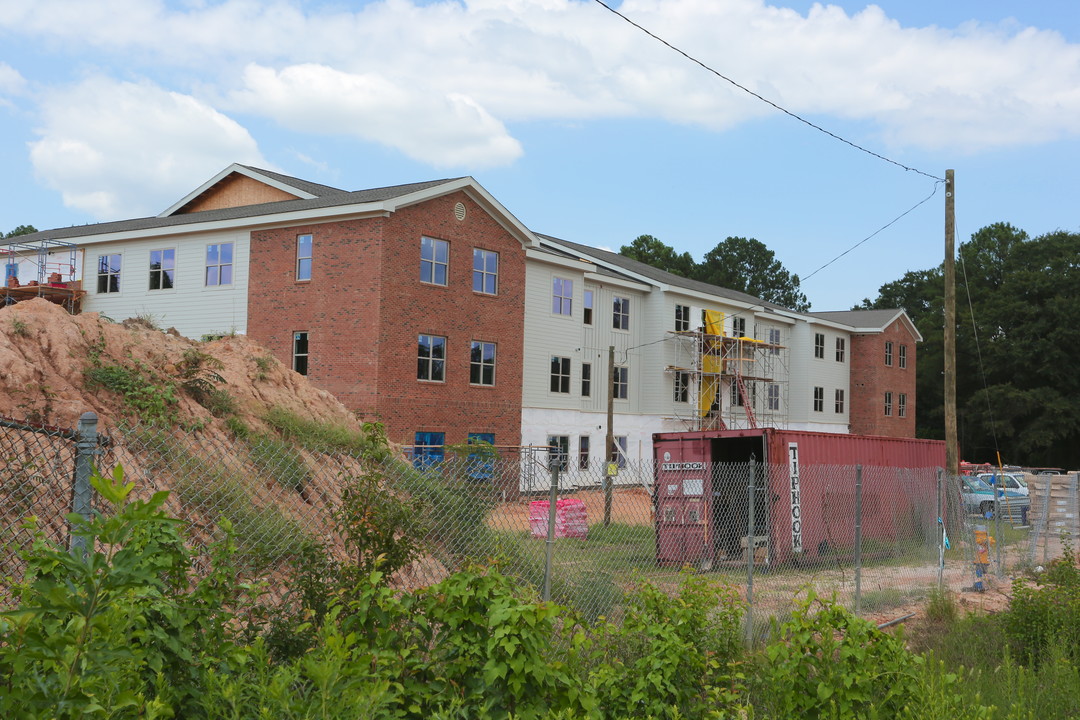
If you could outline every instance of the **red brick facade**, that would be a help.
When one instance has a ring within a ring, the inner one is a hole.
[[[522,244],[462,191],[397,210],[384,217],[252,231],[248,334],[272,349],[278,359],[291,366],[293,332],[308,332],[309,378],[365,418],[383,421],[392,442],[412,445],[416,432],[443,432],[447,444],[465,443],[468,433],[493,433],[497,445],[517,445],[520,440],[525,271],[525,252]],[[446,337],[445,381],[425,382],[417,379],[417,347],[419,334]],[[446,287],[420,282],[420,253],[422,236],[449,242],[448,277]],[[470,349],[473,340],[496,343],[495,386],[470,385]],[[498,252],[498,293],[490,296],[473,291],[473,249]],[[310,282],[296,280],[297,235],[313,235],[313,268]],[[466,208],[465,218],[459,221],[454,208],[459,201]]]
[[[899,317],[880,333],[851,334],[851,396],[849,420],[851,434],[915,438],[916,385],[915,375],[916,359],[916,336],[903,317]],[[891,354],[887,357],[887,343],[891,343]]]

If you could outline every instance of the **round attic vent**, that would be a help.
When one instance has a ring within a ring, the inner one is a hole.
[[[454,215],[458,221],[463,221],[466,216],[466,208],[463,203],[459,202],[454,205]]]

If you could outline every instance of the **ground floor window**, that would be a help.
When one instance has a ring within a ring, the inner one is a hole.
[[[445,433],[441,432],[416,432],[414,437],[413,456],[414,467],[423,468],[440,463],[444,457]]]

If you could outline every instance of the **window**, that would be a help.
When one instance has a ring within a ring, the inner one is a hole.
[[[885,416],[891,416],[893,403],[892,396],[892,392],[885,392],[884,413]]]
[[[589,289],[584,290],[583,311],[583,324],[588,325],[593,325],[594,291]]]
[[[824,359],[825,335],[821,333],[816,333],[814,337],[814,357]]]
[[[767,389],[767,405],[769,410],[780,410],[780,384],[770,384]]]
[[[767,334],[768,342],[771,346],[769,349],[770,354],[776,355],[780,354],[781,331],[777,328],[769,328]]]
[[[448,284],[448,264],[449,242],[426,237],[421,237],[421,244],[420,281],[426,283],[445,286]]]
[[[898,417],[906,417],[906,407],[907,403],[906,398],[906,394],[900,393],[897,398],[897,413]]]
[[[553,291],[552,310],[553,314],[570,316],[572,312],[573,280],[556,277],[553,280]]]
[[[219,286],[232,284],[233,276],[233,243],[208,244],[206,256],[206,271],[205,282],[206,286]]]
[[[837,414],[844,414],[845,391],[842,389],[835,389],[834,412]]]
[[[840,338],[836,338],[835,358],[837,362],[844,362],[845,358],[846,342],[844,338]]]
[[[590,436],[579,436],[579,454],[578,461],[579,469],[584,470],[588,470],[590,462]]]
[[[567,470],[567,465],[569,450],[569,437],[564,435],[549,435],[547,443],[549,447],[549,469],[558,469],[561,471]]]
[[[746,336],[746,319],[743,317],[732,317],[732,335],[737,338],[741,338]]]
[[[446,350],[446,337],[420,334],[418,338],[418,354],[417,379],[424,381],[435,381],[440,382],[444,381]]]
[[[907,356],[906,345],[900,344],[898,350],[898,367],[901,369],[905,369],[907,365]]]
[[[814,412],[823,412],[824,404],[824,391],[823,387],[813,387],[813,408]]]
[[[617,466],[621,469],[626,467],[628,441],[626,436],[614,436],[615,443],[616,459]]]
[[[297,281],[310,281],[312,277],[313,249],[313,236],[310,234],[302,234],[297,236],[297,254],[296,277]]]
[[[686,372],[676,372],[674,376],[674,394],[673,398],[674,402],[685,403],[689,401],[689,393],[690,375]]]
[[[623,400],[628,399],[628,367],[622,366],[616,366],[614,369],[613,379],[614,391],[614,398]]]
[[[494,386],[495,378],[495,367],[496,347],[495,343],[479,341],[472,341],[471,345],[470,368],[470,383],[476,385]]]
[[[497,293],[498,281],[498,253],[474,248],[473,255],[473,291],[493,295]]]
[[[308,332],[294,332],[293,337],[293,360],[292,364],[293,370],[302,375],[308,375]]]
[[[675,306],[675,331],[690,331],[690,307],[677,304]]]
[[[737,381],[732,380],[730,384],[730,405],[741,407],[744,405],[742,393],[739,390]]]
[[[429,466],[436,465],[442,461],[444,456],[445,434],[441,432],[416,432],[414,438],[413,454],[414,466],[421,469]]]
[[[591,363],[582,363],[581,390],[581,395],[584,397],[591,397]]]
[[[629,330],[629,298],[613,297],[613,329]]]
[[[466,476],[472,480],[492,480],[495,476],[495,434],[483,432],[468,432],[467,437],[467,445],[475,445],[479,446],[475,452],[470,452],[467,457],[467,467]]]
[[[149,285],[149,290],[173,289],[175,276],[175,249],[150,250]]]
[[[120,291],[120,277],[122,261],[122,254],[111,254],[109,255],[103,255],[98,257],[98,268],[97,293],[116,293]]]
[[[566,357],[562,357],[552,356],[551,361],[550,391],[557,393],[570,393],[570,359]]]
[[[890,340],[885,342],[884,364],[887,366],[893,366],[893,344]]]

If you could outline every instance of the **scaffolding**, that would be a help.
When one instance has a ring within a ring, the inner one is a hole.
[[[728,333],[724,326],[724,314],[716,311],[704,311],[704,323],[698,330],[670,331],[675,347],[675,362],[666,367],[666,372],[673,376],[676,388],[686,396],[686,403],[677,403],[676,408],[686,408],[684,412],[676,412],[676,420],[684,424],[688,431],[787,426],[787,371],[783,344],[762,338]]]
[[[16,238],[10,238],[0,250],[0,264],[4,269],[4,282],[0,289],[0,306],[9,305],[35,297],[40,297],[62,306],[74,315],[81,310],[81,301],[85,294],[77,277],[77,244],[60,240],[45,239],[29,242],[20,241]],[[29,272],[22,271],[29,264]]]

